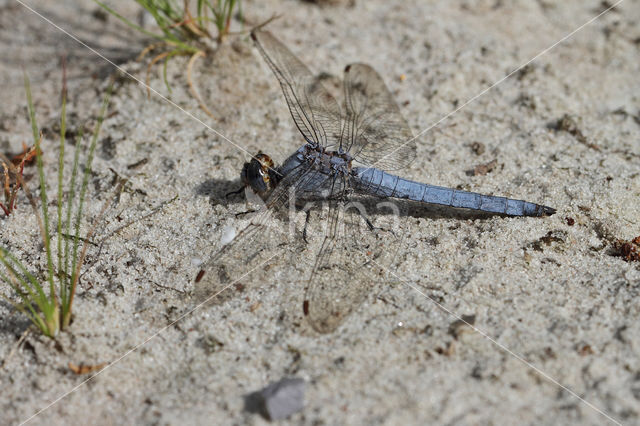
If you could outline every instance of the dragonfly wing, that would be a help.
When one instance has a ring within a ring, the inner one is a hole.
[[[356,63],[346,66],[344,74],[345,110],[345,138],[347,147],[352,156],[365,165],[385,170],[397,170],[408,166],[415,157],[416,153],[416,145],[411,131],[392,96],[379,74],[369,65]]]
[[[261,53],[279,81],[294,121],[299,130],[309,143],[326,147],[331,146],[336,146],[341,142],[342,128],[342,116],[340,106],[333,96],[325,89],[318,78],[314,77],[308,68],[279,41],[267,31],[254,30],[251,35]]]
[[[284,254],[284,245],[280,243],[285,239],[278,221],[274,219],[275,210],[264,208],[252,217],[242,230],[237,234],[233,240],[218,250],[202,267],[195,280],[193,296],[196,303],[210,302],[214,304],[220,304],[234,298],[247,288],[257,286],[262,282],[260,275],[271,261],[279,260]]]
[[[283,215],[291,197],[307,188],[318,179],[317,172],[303,165],[289,173],[278,185],[258,212],[254,213],[239,233],[227,244],[221,247],[202,267],[195,280],[193,296],[197,303],[207,302],[218,304],[233,298],[239,291],[264,284],[264,271],[271,262],[280,261],[287,252],[287,244],[293,236],[287,234],[288,228],[280,219]]]
[[[369,229],[356,203],[337,201],[330,206],[323,243],[317,257],[307,288],[303,309],[307,320],[314,329],[321,333],[328,333],[336,329],[350,313],[357,309],[386,273],[383,259],[387,253],[382,248],[381,242],[384,240],[391,245],[388,235]]]

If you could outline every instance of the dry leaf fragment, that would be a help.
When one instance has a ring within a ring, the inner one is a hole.
[[[77,365],[69,361],[68,366],[71,371],[78,375],[88,374],[93,372],[98,371],[105,367],[108,363],[103,363],[95,365],[91,365],[81,364]]]

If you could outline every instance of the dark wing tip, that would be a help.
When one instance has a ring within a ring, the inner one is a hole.
[[[350,64],[346,66],[344,70],[345,73],[349,72],[351,68],[351,64]]]
[[[256,29],[255,29],[253,30],[252,30],[250,34],[251,38],[254,42],[257,42]]]

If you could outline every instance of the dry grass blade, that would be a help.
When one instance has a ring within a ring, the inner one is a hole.
[[[18,183],[25,193],[36,218],[37,222],[43,242],[46,248],[47,243],[45,239],[45,229],[43,221],[35,199],[31,193],[28,186],[24,180],[23,176],[21,174],[17,174],[16,177]],[[39,141],[43,140],[42,139],[42,134],[39,135]],[[40,142],[38,142],[38,146],[40,146]]]
[[[3,190],[6,204],[0,203],[0,207],[8,217],[14,210],[18,192],[22,185],[21,181],[18,177],[22,178],[25,164],[31,161],[35,156],[35,147],[29,148],[25,146],[23,153],[16,156],[10,161],[2,154],[0,154],[0,159],[2,167],[3,185]],[[17,162],[17,166],[13,164]]]
[[[207,107],[201,98],[193,82],[192,73],[193,66],[198,58],[206,56],[203,51],[199,51],[192,55],[188,62],[187,69],[187,79],[189,87],[189,90],[193,97],[198,101],[200,108],[212,118],[215,119],[215,117]]]
[[[140,61],[145,58],[148,53],[152,51],[161,47],[166,46],[166,42],[163,42],[159,43],[153,43],[146,46],[136,58],[136,61]]]

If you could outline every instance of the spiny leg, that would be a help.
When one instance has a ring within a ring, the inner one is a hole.
[[[244,189],[245,191],[245,187],[243,184],[243,186],[239,188],[239,189],[235,191],[231,191],[225,194],[225,198],[227,199],[231,196],[240,194]]]
[[[307,228],[310,218],[311,209],[306,209],[305,212],[306,216],[302,235],[303,235],[303,239],[306,244],[308,244],[307,235]]]

